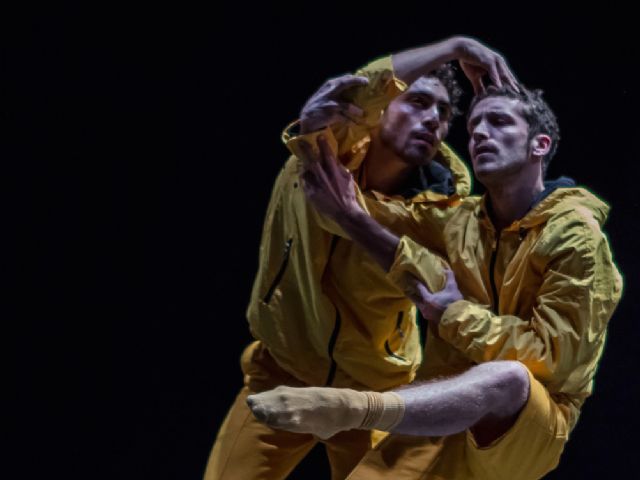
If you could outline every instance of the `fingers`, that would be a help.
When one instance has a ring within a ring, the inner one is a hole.
[[[499,88],[505,85],[518,92],[520,92],[519,83],[514,75],[511,71],[503,57],[499,55],[496,55],[487,72],[491,81]],[[481,89],[484,90],[484,85]]]
[[[428,302],[432,301],[433,295],[433,294],[426,285],[422,282],[418,282],[416,286],[416,289],[420,298],[424,301]]]
[[[485,91],[485,86],[482,79],[482,76],[478,75],[478,76],[472,78],[471,81],[474,91],[476,95]]]
[[[364,110],[352,103],[344,102],[346,103],[341,104],[341,114],[350,120],[355,121],[360,118],[364,117]]]
[[[423,305],[430,302],[433,296],[427,286],[421,281],[417,278],[410,274],[407,275],[412,278],[407,278],[407,285],[405,291],[408,295],[411,300],[417,305]]]
[[[495,86],[499,88],[505,85],[520,93],[519,83],[502,58],[498,57],[496,61],[490,65],[486,71],[486,75],[488,75],[489,79]],[[483,92],[486,88],[482,79],[482,74],[470,71],[467,76],[472,84],[475,94]]]
[[[457,284],[454,273],[450,268],[445,268],[444,272],[446,276],[445,288],[452,287],[453,287],[457,288]]]
[[[331,84],[331,88],[332,94],[339,95],[351,88],[357,87],[366,86],[369,82],[368,78],[363,76],[349,75],[343,75],[345,76],[338,77],[329,81]]]
[[[454,273],[451,269],[445,269],[446,281],[444,290],[446,293],[445,302],[445,306],[447,306],[451,303],[463,299],[462,293],[460,291],[456,281]]]
[[[519,92],[519,83],[507,64],[504,58],[500,53],[473,39],[465,39],[466,49],[464,54],[459,61],[464,72],[471,82],[476,94],[484,90],[484,86],[479,78],[486,74],[494,85],[499,88],[505,85]]]
[[[364,115],[363,109],[353,104],[353,95],[348,94],[350,89],[357,88],[365,85],[369,82],[366,77],[350,75],[346,75],[326,81],[319,90],[311,96],[302,109],[300,116],[302,133],[306,133],[324,128],[333,124],[342,122],[346,119],[355,122]]]
[[[323,116],[326,117],[326,121],[328,124],[332,124],[345,118],[352,121],[356,121],[364,116],[364,110],[352,103],[344,101],[327,100],[316,108],[321,111]]]
[[[321,148],[320,154],[316,153],[308,142],[301,140],[300,147],[303,153],[303,163],[304,171],[302,175],[305,182],[306,188],[305,192],[308,196],[318,190],[330,188],[333,183],[331,180],[333,173],[331,167],[335,166],[336,160],[324,136],[319,136],[318,143],[318,147]],[[329,161],[324,157],[329,155]],[[321,144],[320,138],[325,139]]]
[[[499,88],[502,87],[502,82],[500,76],[498,72],[498,68],[495,62],[491,62],[491,63],[487,72],[491,81],[495,86]]]
[[[462,59],[458,61],[463,72],[470,82],[474,91],[476,95],[484,91],[485,87],[482,81],[482,76],[485,74],[486,70],[480,66],[474,65]]]
[[[355,119],[360,118],[365,114],[362,109],[351,102],[351,98],[346,94],[348,90],[359,87],[366,86],[369,82],[368,78],[363,76],[349,75],[344,76],[333,79],[328,82],[329,86],[329,91],[326,96],[330,101],[326,104],[337,108],[336,112],[349,119]]]
[[[348,117],[361,117],[364,115],[364,111],[359,107],[352,103],[344,101],[327,100],[316,108],[323,111],[325,116],[336,115],[342,115]]]
[[[516,91],[518,92],[520,91],[519,84],[515,76],[511,71],[507,65],[505,60],[501,57],[500,57],[497,64],[497,68],[500,75],[507,84]]]

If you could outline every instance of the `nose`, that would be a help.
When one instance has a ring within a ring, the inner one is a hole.
[[[488,132],[484,121],[481,121],[476,124],[471,133],[471,136],[474,142],[477,143],[488,138]]]
[[[425,110],[421,123],[425,126],[430,130],[434,131],[438,129],[440,120],[440,112],[438,106],[434,103],[431,107]]]

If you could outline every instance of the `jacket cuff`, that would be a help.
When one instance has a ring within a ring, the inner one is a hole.
[[[480,318],[486,314],[487,310],[482,306],[466,300],[459,300],[450,304],[443,313],[439,323],[438,332],[443,339],[456,346],[456,341],[459,337],[458,333],[464,324],[468,324],[470,320],[476,317]]]
[[[338,153],[338,143],[331,129],[327,127],[323,129],[305,134],[297,134],[294,130],[299,126],[299,120],[296,120],[286,127],[282,134],[282,140],[292,154],[299,158],[303,158],[303,154],[299,144],[303,141],[305,141],[311,145],[313,151],[316,155],[320,155],[319,149],[317,143],[317,137],[321,135],[325,136],[333,153],[337,155]]]
[[[444,271],[447,265],[443,259],[436,255],[426,248],[420,245],[407,236],[402,236],[396,249],[394,261],[391,266],[386,277],[399,287],[408,297],[412,297],[415,290],[415,278],[425,284],[431,292],[438,291],[445,287],[446,277]]]

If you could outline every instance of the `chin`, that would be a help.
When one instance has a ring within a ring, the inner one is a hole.
[[[408,163],[414,165],[419,165],[419,166],[428,164],[432,160],[435,155],[435,149],[434,151],[423,149],[413,149],[404,152],[403,159]]]
[[[491,183],[499,179],[500,175],[499,170],[494,169],[488,166],[482,166],[474,169],[474,174],[477,180],[484,185],[487,183]]]

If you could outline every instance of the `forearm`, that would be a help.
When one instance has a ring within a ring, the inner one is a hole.
[[[590,359],[599,351],[603,338],[599,332],[589,330],[590,320],[579,312],[580,308],[576,308],[572,315],[567,315],[567,307],[561,307],[560,311],[544,306],[545,300],[541,299],[542,306],[535,307],[530,317],[522,318],[515,315],[496,315],[484,306],[465,300],[451,304],[444,312],[438,327],[439,336],[474,362],[479,363],[496,360],[518,360],[536,373],[537,377],[550,381],[573,371],[583,362],[591,363]]]
[[[400,239],[395,235],[386,229],[362,210],[336,218],[337,222],[352,240],[365,250],[385,271],[388,271],[394,261],[395,255]]]
[[[426,74],[443,64],[458,58],[458,52],[460,45],[460,37],[453,37],[442,41],[425,46],[397,53],[392,55],[393,66],[395,75],[406,83],[411,84],[421,76]]]

